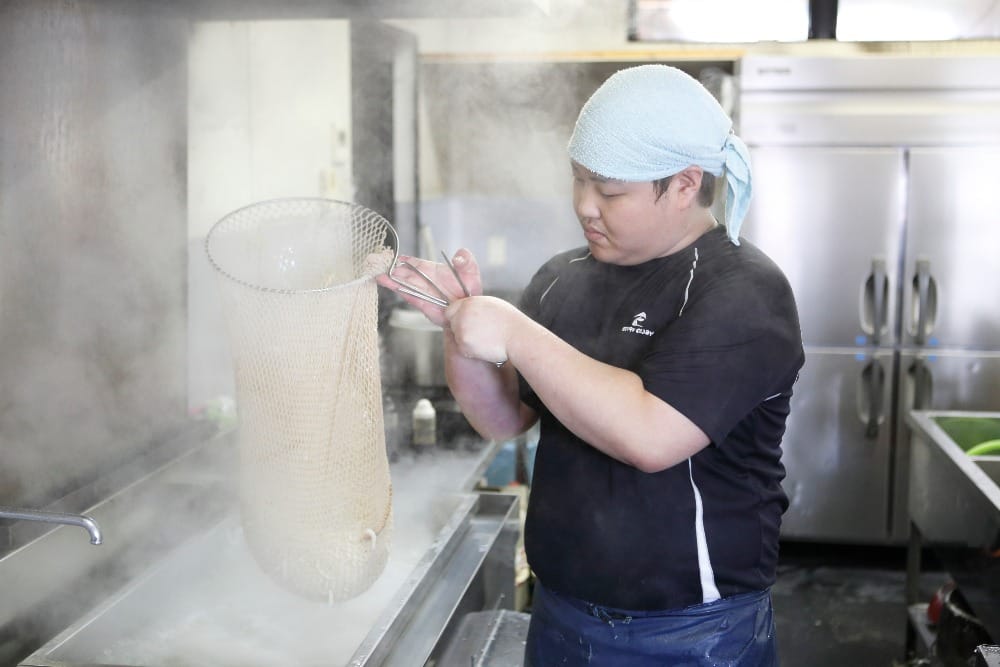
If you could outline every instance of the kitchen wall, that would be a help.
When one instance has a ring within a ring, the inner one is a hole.
[[[203,241],[211,226],[229,212],[254,202],[279,197],[326,197],[353,200],[351,172],[351,94],[349,21],[331,20],[196,22],[192,27],[189,50],[188,145],[188,218],[189,306],[188,405],[193,409],[234,393],[232,370],[220,297]]]
[[[350,129],[351,125],[349,27],[347,20],[317,20],[313,21],[197,22],[192,27],[189,51],[188,145],[189,238],[201,239],[224,214],[256,200],[287,196],[329,196],[348,199],[352,194],[348,170],[339,178],[332,173],[338,162],[351,163]]]

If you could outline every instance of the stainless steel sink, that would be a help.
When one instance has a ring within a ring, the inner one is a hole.
[[[969,456],[965,451],[982,440],[997,437],[993,433],[1000,428],[1000,412],[913,411],[906,418],[913,431],[909,472],[909,512],[911,532],[907,556],[906,598],[908,605],[908,618],[906,648],[908,653],[918,650],[929,651],[936,641],[934,628],[927,625],[926,602],[920,598],[919,584],[923,549],[930,546],[949,575],[957,584],[982,626],[993,637],[1000,637],[1000,456]]]
[[[992,550],[1000,546],[1000,456],[970,457],[962,446],[941,425],[947,420],[959,419],[994,420],[1000,425],[1000,412],[920,411],[912,411],[907,419],[913,430],[911,450],[909,489],[909,511],[911,520],[920,531],[925,542]]]
[[[981,457],[972,457],[976,463],[996,485],[1000,486],[1000,456],[985,456]]]

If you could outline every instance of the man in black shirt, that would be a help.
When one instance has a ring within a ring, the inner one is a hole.
[[[508,438],[541,421],[525,534],[526,555],[537,578],[526,655],[527,665],[777,665],[769,589],[775,579],[780,518],[788,503],[781,487],[780,445],[794,382],[804,359],[794,297],[781,271],[760,251],[737,235],[751,191],[749,158],[724,112],[699,83],[676,68],[651,64],[620,71],[603,84],[581,111],[570,145],[574,205],[587,245],[555,256],[538,271],[523,294],[520,308],[483,295],[476,260],[462,249],[453,261],[474,296],[464,299],[446,268],[430,263],[417,263],[457,297],[446,310],[412,300],[429,318],[445,327],[445,366],[450,388],[471,424],[486,438]],[[727,177],[727,225],[719,225],[711,211],[716,176]]]

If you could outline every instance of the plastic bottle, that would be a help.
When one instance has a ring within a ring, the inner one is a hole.
[[[424,397],[417,401],[412,414],[413,433],[412,440],[414,448],[421,450],[433,447],[436,443],[436,412],[430,401]]]

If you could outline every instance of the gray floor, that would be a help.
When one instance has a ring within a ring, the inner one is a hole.
[[[904,665],[906,618],[905,589],[905,555],[903,551],[793,544],[783,545],[778,580],[772,591],[780,656],[783,667],[890,667]],[[921,577],[921,590],[933,590],[946,579],[944,574],[931,571]]]

